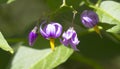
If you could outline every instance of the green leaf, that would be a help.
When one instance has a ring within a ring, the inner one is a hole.
[[[116,33],[120,33],[120,3],[112,1],[103,1],[100,6],[100,8],[96,8],[97,10],[98,15],[99,13],[100,20],[101,22],[109,24],[113,24],[116,25],[111,28],[107,30],[107,32]]]
[[[0,48],[6,51],[9,51],[10,53],[14,53],[13,49],[9,46],[7,42],[3,36],[1,32],[0,33]]]
[[[8,0],[7,3],[8,4],[12,3],[12,2],[16,0]]]
[[[56,47],[55,51],[53,51],[50,49],[42,49],[42,50],[30,48],[29,47],[21,46],[20,47],[17,52],[16,55],[15,55],[11,65],[11,69],[18,69],[16,68],[23,69],[52,69],[62,63],[66,61],[70,56],[73,52],[73,50],[62,45],[57,47]]]
[[[9,4],[13,2],[14,1],[16,0],[0,0],[0,4],[6,3]]]

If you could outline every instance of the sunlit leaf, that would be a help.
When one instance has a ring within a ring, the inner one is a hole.
[[[13,2],[14,1],[16,0],[8,0],[7,3],[9,4]]]
[[[0,48],[6,51],[10,51],[8,52],[13,53],[14,52],[12,48],[9,46],[7,42],[3,36],[1,32],[0,33]]]
[[[64,46],[61,45],[61,46],[56,47],[56,49],[57,50],[53,51],[50,49],[42,49],[42,50],[30,48],[29,47],[21,46],[20,47],[17,52],[16,55],[15,55],[11,65],[11,69],[18,69],[16,68],[23,69],[52,69],[62,63],[66,61],[70,56],[73,52],[73,50]]]
[[[9,4],[13,2],[14,1],[16,0],[0,0],[0,4],[6,3]]]
[[[103,1],[100,6],[100,8],[97,8],[97,13],[99,14],[101,22],[111,24],[113,24],[116,25],[111,28],[107,30],[107,32],[118,33],[120,33],[120,3],[119,3],[112,1]]]

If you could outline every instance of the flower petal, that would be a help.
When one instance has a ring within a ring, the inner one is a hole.
[[[40,31],[41,35],[45,38],[48,38],[48,35],[46,33],[42,28],[42,25],[46,22],[43,22],[40,26]]]
[[[76,32],[72,35],[72,36],[70,40],[70,44],[73,49],[77,51],[78,51],[77,47],[75,46],[78,45],[80,41],[78,40]]]
[[[71,39],[71,42],[69,42],[73,45],[78,45],[80,41],[78,40],[77,36],[76,32],[75,35],[74,33]]]
[[[73,28],[70,27],[67,31],[63,33],[62,37],[67,40],[69,40],[72,36],[75,31],[74,32]]]
[[[55,26],[51,24],[48,24],[46,28],[46,32],[48,36],[48,37],[53,38],[55,37]]]
[[[93,20],[88,17],[83,17],[82,22],[86,27],[93,28],[91,27],[95,26],[92,22]]]
[[[52,23],[53,26],[54,24],[56,31],[55,30],[56,35],[55,36],[56,38],[60,36],[62,32],[62,26],[58,23]]]
[[[70,44],[72,48],[76,51],[79,51],[79,49],[77,49],[76,45],[74,45]]]
[[[66,46],[70,45],[69,44],[69,41],[65,39],[61,40],[63,39],[60,39],[60,42]]]

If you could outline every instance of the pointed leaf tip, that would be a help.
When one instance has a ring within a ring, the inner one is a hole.
[[[9,45],[3,36],[1,32],[0,33],[0,48],[6,51],[9,51],[12,55],[14,52],[14,51]]]

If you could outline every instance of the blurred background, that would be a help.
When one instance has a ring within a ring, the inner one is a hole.
[[[55,21],[61,23],[63,26],[65,31],[68,27],[69,27],[72,19],[72,12],[70,8],[64,7],[61,9],[59,9],[60,5],[62,4],[62,0],[16,0],[9,4],[3,3],[8,0],[1,0],[0,3],[0,30],[10,45],[13,47],[21,42],[25,45],[28,45],[28,35],[29,33],[33,28],[39,20],[39,19],[44,20],[44,19],[48,19],[51,21]],[[67,5],[72,5],[78,12],[76,16],[75,22],[75,30],[77,31],[80,42],[78,46],[78,47],[80,51],[78,52],[74,52],[68,60],[64,63],[55,68],[56,69],[120,69],[120,39],[116,38],[115,37],[113,34],[106,32],[104,31],[106,30],[101,30],[101,31],[103,38],[100,38],[99,35],[94,32],[87,32],[88,30],[81,24],[80,17],[80,13],[84,10],[89,9],[93,9],[83,4],[83,1],[85,0],[66,0]],[[13,55],[9,54],[10,53],[3,51],[1,48],[0,51],[0,69],[4,69],[8,68],[9,69],[10,62]],[[36,47],[40,45],[39,42],[46,46],[47,49],[49,45],[49,44],[45,43],[47,42],[44,38],[40,37],[37,40],[36,45],[35,43],[34,48],[46,48],[44,47]],[[95,3],[98,1],[91,0],[91,2]],[[116,2],[120,2],[119,0],[118,1],[116,0]],[[47,16],[50,15],[50,17]]]

